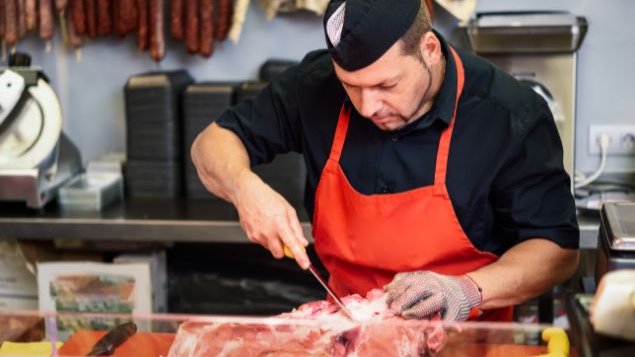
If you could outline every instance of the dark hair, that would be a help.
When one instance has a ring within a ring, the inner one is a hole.
[[[416,16],[412,24],[405,34],[401,37],[402,45],[402,53],[405,55],[411,55],[418,58],[421,57],[420,48],[420,40],[422,35],[432,30],[432,24],[430,14],[427,6],[423,1]]]

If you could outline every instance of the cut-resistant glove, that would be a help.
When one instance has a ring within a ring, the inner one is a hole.
[[[397,314],[405,318],[414,319],[430,318],[439,313],[444,320],[459,321],[467,320],[476,311],[481,302],[481,295],[479,287],[467,276],[457,277],[442,275],[429,271],[416,271],[397,274],[391,283],[384,287],[388,295],[387,300],[388,306]]]

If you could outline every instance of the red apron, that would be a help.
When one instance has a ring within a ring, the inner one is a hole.
[[[441,274],[458,276],[492,263],[498,259],[496,255],[476,249],[463,230],[454,211],[445,182],[450,144],[459,100],[464,85],[464,75],[462,63],[455,51],[451,49],[455,60],[458,79],[454,114],[447,129],[442,133],[437,154],[434,184],[394,194],[364,195],[358,192],[351,186],[339,164],[350,118],[350,107],[342,106],[330,155],[324,168],[316,191],[313,230],[316,251],[330,274],[329,284],[339,296],[344,296],[354,293],[363,295],[373,288],[380,288],[391,281],[396,273],[420,270],[429,270]],[[512,321],[512,307],[502,309],[485,311],[479,319]]]

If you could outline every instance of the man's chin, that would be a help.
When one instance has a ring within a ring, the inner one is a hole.
[[[380,129],[384,131],[394,131],[402,128],[406,125],[403,121],[399,120],[393,120],[395,119],[391,120],[382,120],[374,121],[373,119],[373,123]]]

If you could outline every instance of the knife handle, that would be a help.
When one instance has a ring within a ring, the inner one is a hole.
[[[289,258],[294,259],[294,256],[290,249],[285,245],[283,245],[283,247],[284,255]]]

